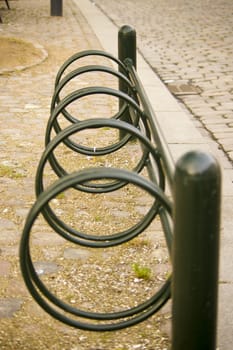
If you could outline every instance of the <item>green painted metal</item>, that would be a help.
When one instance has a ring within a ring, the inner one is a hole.
[[[136,67],[137,56],[136,49],[137,51],[136,44],[136,33],[135,29],[130,26],[126,25],[125,25],[120,28],[120,29],[118,33],[118,57],[121,62],[125,62],[125,59],[130,58],[132,61],[134,66]],[[121,120],[123,120],[129,123],[133,123],[130,113],[129,109],[127,107],[121,117]],[[127,94],[129,93],[129,89],[127,85],[124,81],[120,80],[119,81],[119,90]],[[119,110],[121,110],[124,103],[124,101],[120,100],[119,101]],[[122,130],[119,135],[120,139],[124,137],[126,135],[125,134]],[[119,66],[119,72],[123,72],[122,68],[123,67]]]
[[[50,15],[53,16],[62,16],[63,14],[63,0],[50,0]]]
[[[26,220],[20,246],[20,262],[22,274],[29,291],[42,308],[57,319],[71,326],[92,331],[113,331],[132,326],[143,321],[159,310],[170,297],[171,285],[172,280],[172,350],[215,350],[216,344],[219,247],[220,217],[221,177],[219,166],[215,159],[209,154],[197,151],[191,151],[182,156],[175,166],[170,150],[147,95],[136,70],[136,32],[131,26],[123,26],[118,33],[119,58],[98,50],[87,50],[72,56],[60,67],[55,80],[55,88],[51,104],[51,114],[48,120],[45,139],[45,148],[37,169],[36,180],[36,200]],[[30,252],[30,230],[41,213],[55,232],[72,243],[91,248],[108,248],[127,242],[145,230],[156,217],[160,218],[173,266],[173,275],[168,277],[164,283],[154,295],[135,307],[117,312],[103,313],[87,312],[66,303],[49,291],[44,282],[36,272]],[[94,234],[75,229],[64,222],[54,212],[50,203],[59,194],[68,188],[95,194],[115,191],[130,183],[140,187],[154,197],[154,201],[148,212],[133,226],[124,231],[112,233],[108,235]],[[84,155],[97,157],[116,152],[126,145],[134,137],[140,144],[143,152],[141,158],[132,170],[128,170],[105,167],[78,170],[70,175],[59,162],[55,154],[56,148],[62,143],[72,151]],[[65,109],[73,103],[85,97],[100,94],[118,98],[119,108],[118,114],[105,118],[95,118],[82,121]],[[102,86],[83,87],[61,98],[59,93],[73,79],[79,79],[80,75],[97,71],[117,77],[119,84],[119,90]],[[76,135],[84,129],[112,128],[119,131],[120,140],[104,147],[94,148],[71,141],[71,136]],[[108,67],[97,65],[91,65],[72,69],[72,63],[86,56],[103,56],[118,65],[118,71]],[[47,189],[43,182],[44,170],[48,162],[59,179]],[[62,14],[62,1],[51,0],[51,8],[53,12]],[[70,124],[62,128],[58,122],[58,118],[64,118]],[[170,197],[166,194],[165,183],[170,186]],[[144,168],[147,172],[147,177],[141,176]],[[98,325],[95,320],[102,321]],[[77,316],[82,317],[79,322]]]
[[[216,350],[216,342],[217,303],[218,285],[219,246],[220,216],[221,176],[218,164],[214,158],[209,154],[197,151],[192,151],[184,155],[177,163],[174,181],[174,238],[172,250],[173,260],[172,298],[173,302],[172,312],[173,316],[172,345],[172,350],[188,349],[193,350]]]

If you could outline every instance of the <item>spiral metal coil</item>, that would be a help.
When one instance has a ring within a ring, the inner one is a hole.
[[[51,114],[47,124],[45,139],[45,149],[42,155],[36,172],[35,189],[37,198],[27,217],[23,231],[20,246],[20,259],[21,269],[25,283],[31,294],[42,308],[55,318],[71,326],[86,330],[99,331],[111,331],[131,326],[146,319],[159,310],[170,297],[171,276],[165,282],[155,294],[144,302],[134,307],[117,312],[103,313],[85,311],[75,307],[61,300],[50,291],[37,272],[31,255],[30,242],[31,230],[39,215],[42,214],[47,222],[56,233],[71,242],[81,246],[96,248],[107,248],[122,244],[134,238],[144,231],[156,217],[160,217],[168,245],[168,250],[171,250],[172,233],[171,224],[172,205],[165,193],[165,177],[162,156],[155,143],[149,117],[140,104],[140,93],[130,77],[128,66],[108,53],[101,51],[91,50],[75,54],[64,63],[58,72],[55,82],[55,89],[51,104]],[[83,192],[97,194],[114,192],[128,184],[132,184],[152,196],[154,200],[149,210],[141,220],[128,229],[108,235],[92,234],[74,228],[59,218],[53,209],[51,203],[58,195],[71,188]],[[113,154],[127,144],[132,138],[137,140],[141,145],[142,155],[135,167],[130,170],[108,167],[82,169],[69,173],[59,161],[56,156],[55,152],[58,146],[62,144],[75,153],[87,156],[99,156]],[[124,102],[118,112],[110,118],[100,118],[81,120],[66,110],[72,102],[80,100],[85,97],[99,94],[112,96]],[[101,72],[112,75],[124,82],[128,88],[128,94],[112,88],[98,86],[92,87],[85,87],[75,91],[62,98],[60,96],[62,90],[71,80],[89,72]],[[72,140],[72,136],[86,130],[100,129],[101,128],[109,128],[119,131],[124,131],[125,136],[118,141],[108,146],[96,148],[85,146]],[[105,66],[91,65],[74,69],[65,75],[66,70],[76,61],[86,56],[101,56],[109,59],[118,65],[123,73]],[[43,184],[45,168],[48,162],[59,179],[48,188]],[[130,113],[132,124],[122,121],[122,115],[127,109]],[[60,125],[58,119],[62,116],[69,124],[64,128]],[[144,168],[148,170],[150,180],[140,175]]]

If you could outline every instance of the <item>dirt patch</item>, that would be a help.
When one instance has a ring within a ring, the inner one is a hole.
[[[10,37],[0,37],[0,50],[1,54],[0,59],[0,73],[5,72],[24,69],[39,63],[44,60],[47,56],[47,54],[43,48],[39,45],[28,42],[21,39]]]

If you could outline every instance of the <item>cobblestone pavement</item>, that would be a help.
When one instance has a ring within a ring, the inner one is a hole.
[[[117,1],[111,0],[94,0],[95,4],[101,8],[110,19],[120,27],[125,24],[133,25],[137,32],[138,46],[144,57],[164,82],[179,88],[179,92],[177,96],[200,122],[210,135],[219,145],[231,161],[233,160],[233,49],[233,2],[226,0],[216,0],[212,1],[200,0],[195,1],[189,0],[160,0],[156,1],[148,0],[143,1],[137,0],[121,0]],[[190,86],[199,88],[201,92],[196,91],[190,92]],[[183,90],[181,84],[188,85]]]

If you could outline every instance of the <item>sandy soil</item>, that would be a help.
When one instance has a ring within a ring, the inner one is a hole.
[[[42,58],[42,53],[40,49],[35,47],[32,43],[24,41],[23,40],[11,37],[0,37],[0,53],[1,51],[0,60],[0,69],[13,69],[20,66],[28,66],[32,65]]]

